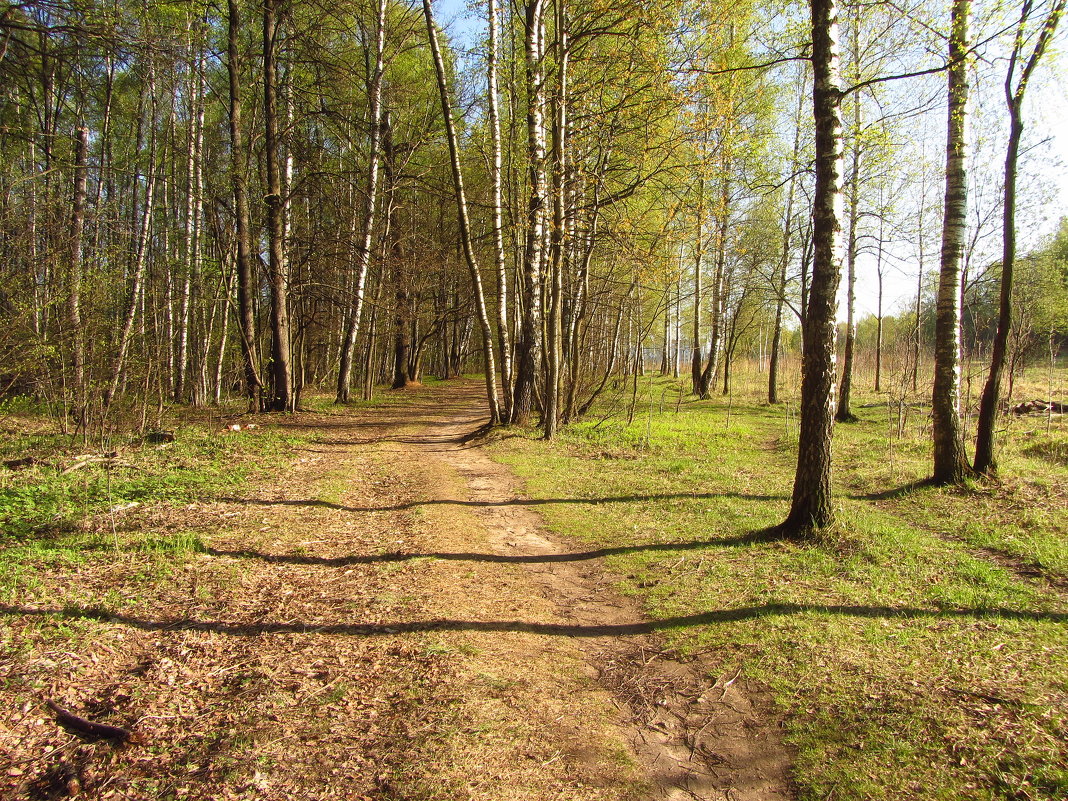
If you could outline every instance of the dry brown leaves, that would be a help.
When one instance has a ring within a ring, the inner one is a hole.
[[[43,566],[38,591],[12,605],[21,613],[4,616],[0,662],[0,797],[37,799],[82,798],[358,799],[388,796],[410,767],[425,735],[449,703],[449,659],[424,649],[417,636],[360,636],[344,626],[401,622],[420,613],[409,589],[418,582],[419,563],[358,561],[412,544],[411,524],[406,511],[361,512],[353,510],[393,505],[414,491],[351,444],[376,430],[344,427],[345,418],[304,416],[288,421],[303,428],[326,424],[328,444],[314,444],[246,497],[182,506],[139,509],[125,517],[120,528],[167,533],[196,530],[209,545],[208,552],[167,556],[100,551],[81,563]],[[44,701],[51,700],[87,719],[132,728],[135,738],[126,746],[86,742],[61,730]],[[325,625],[351,633],[316,632]]]

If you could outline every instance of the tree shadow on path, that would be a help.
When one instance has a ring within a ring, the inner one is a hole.
[[[538,499],[512,498],[500,501],[482,501],[451,499],[435,499],[411,501],[392,505],[374,506],[349,506],[319,499],[275,499],[224,497],[217,500],[226,503],[255,506],[285,506],[325,508],[354,513],[385,512],[405,511],[426,506],[455,506],[480,508],[518,506],[522,507],[546,505],[575,504],[597,505],[611,503],[632,503],[673,500],[708,500],[718,498],[759,501],[788,500],[787,495],[753,494],[730,492],[714,492],[710,493],[673,493],[649,495],[635,495],[580,498],[558,498]]]
[[[451,561],[464,561],[511,564],[539,564],[587,561],[620,554],[655,551],[673,552],[718,547],[738,547],[780,540],[771,530],[754,532],[734,537],[694,541],[610,547],[580,552],[525,555],[504,555],[489,553],[465,552],[389,552],[380,554],[333,557],[323,557],[299,554],[291,555],[279,555],[250,550],[227,550],[208,547],[203,549],[203,553],[215,556],[245,559],[256,559],[271,563],[339,567],[361,564],[395,563],[427,558]]]
[[[1068,613],[1028,611],[1000,608],[928,609],[905,607],[809,604],[768,604],[764,605],[719,610],[633,623],[581,625],[570,624],[534,623],[518,620],[470,620],[438,619],[384,623],[341,623],[323,624],[296,622],[229,623],[221,621],[184,618],[157,620],[107,610],[99,607],[68,605],[62,608],[41,608],[0,605],[0,615],[48,617],[64,619],[85,619],[119,624],[147,631],[194,631],[236,636],[258,636],[268,634],[329,634],[367,637],[432,631],[515,632],[579,638],[644,635],[694,626],[732,623],[754,619],[805,614],[819,614],[872,619],[962,619],[1068,623]]]

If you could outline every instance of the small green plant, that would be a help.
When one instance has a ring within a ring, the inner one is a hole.
[[[199,535],[189,532],[181,532],[169,535],[149,535],[142,538],[134,546],[137,550],[154,553],[165,554],[181,554],[193,552],[201,552],[205,551],[205,545]]]
[[[331,687],[328,691],[319,696],[317,703],[321,706],[330,706],[338,703],[345,699],[349,692],[349,688],[344,682],[338,682]]]

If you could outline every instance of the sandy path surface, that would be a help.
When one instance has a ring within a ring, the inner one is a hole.
[[[481,557],[499,565],[522,566],[522,571],[503,572],[507,583],[495,592],[518,600],[535,596],[551,604],[551,622],[524,616],[499,628],[536,632],[543,636],[512,652],[520,659],[534,658],[538,652],[555,651],[560,663],[577,662],[597,683],[586,690],[590,696],[606,692],[618,712],[614,723],[651,784],[651,796],[672,799],[736,799],[740,800],[789,799],[788,755],[781,742],[776,721],[768,719],[766,698],[756,699],[737,677],[708,677],[698,662],[683,662],[664,652],[651,624],[634,602],[613,591],[606,580],[599,552],[575,551],[549,533],[533,502],[523,503],[520,484],[508,469],[488,458],[472,435],[484,421],[480,388],[474,384],[453,388],[425,432],[412,441],[418,455],[454,471],[462,481],[462,498],[435,498],[435,503],[469,509],[488,548]],[[569,697],[576,688],[563,676],[545,690],[555,697]]]
[[[787,755],[767,703],[742,677],[710,677],[698,661],[683,662],[664,652],[653,622],[611,589],[597,552],[574,550],[552,536],[510,472],[490,459],[471,436],[483,422],[479,384],[455,382],[356,411],[297,415],[277,423],[309,438],[292,463],[240,497],[132,510],[94,524],[118,545],[135,535],[200,537],[202,549],[163,560],[131,548],[48,565],[20,597],[0,607],[0,755],[0,798],[55,799],[507,799],[689,799],[771,801],[788,798]],[[132,728],[136,742],[118,750],[106,742],[85,742],[59,729],[43,703],[47,699],[94,720]]]

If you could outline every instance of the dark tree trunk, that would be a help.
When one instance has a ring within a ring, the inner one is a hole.
[[[587,301],[589,294],[589,270],[592,259],[599,220],[598,206],[600,197],[599,188],[595,186],[590,226],[584,238],[584,245],[582,254],[578,260],[578,275],[576,276],[574,297],[569,317],[566,341],[568,372],[568,384],[563,419],[566,424],[575,416],[578,387],[581,373],[579,357],[581,333],[586,329],[586,321],[589,305]]]
[[[272,395],[269,406],[274,411],[292,411],[294,406],[290,346],[290,328],[287,268],[284,251],[284,200],[282,196],[281,175],[279,163],[277,45],[279,0],[264,0],[263,24],[265,149],[267,165],[267,194],[265,198],[268,216],[270,291],[271,295]]]
[[[1023,48],[1024,30],[1032,5],[1028,2],[1023,5],[1017,29],[1017,35],[1005,84],[1005,94],[1010,117],[1010,130],[1005,159],[1002,268],[998,325],[992,346],[990,371],[983,391],[977,425],[976,453],[973,468],[979,474],[994,475],[998,471],[994,455],[994,433],[1008,341],[1012,325],[1011,304],[1013,274],[1016,251],[1015,215],[1017,167],[1020,143],[1023,131],[1023,101],[1029,79],[1056,29],[1064,9],[1066,0],[1057,0],[1047,17],[1035,46],[1022,72],[1018,86],[1013,89],[1014,72]]]
[[[396,189],[395,166],[395,154],[393,145],[391,117],[388,113],[383,115],[382,147],[383,151],[383,169],[387,190],[388,202],[386,223],[389,239],[392,288],[394,298],[393,315],[393,363],[391,389],[401,389],[409,384],[408,364],[411,347],[411,329],[412,303],[406,264],[398,229],[396,202],[392,201]]]
[[[876,393],[881,392],[883,335],[883,281],[884,277],[883,266],[884,228],[885,220],[881,211],[879,233],[877,247],[876,272],[877,278],[877,315],[875,380],[874,389]]]
[[[769,404],[778,404],[778,369],[781,346],[783,310],[786,301],[787,269],[789,263],[792,240],[793,209],[796,184],[795,175],[799,166],[801,142],[801,129],[804,99],[803,94],[799,91],[796,118],[795,134],[790,165],[792,174],[788,184],[783,233],[782,252],[776,289],[776,313],[769,361],[768,398]]]
[[[237,273],[238,326],[244,368],[245,388],[250,411],[259,411],[262,407],[262,387],[254,312],[254,275],[252,263],[251,224],[248,200],[247,161],[242,120],[241,83],[241,65],[239,43],[241,21],[237,0],[228,0],[229,21],[228,30],[228,57],[227,61],[230,99],[231,168],[235,205],[237,249],[236,263]]]
[[[703,375],[703,348],[701,340],[702,269],[704,246],[704,179],[698,177],[698,197],[694,278],[694,298],[691,365],[691,388],[693,393],[703,400],[708,394],[708,387]]]
[[[786,534],[806,534],[834,523],[831,490],[831,450],[834,419],[836,297],[841,271],[841,190],[842,154],[838,48],[837,43],[837,8],[835,0],[811,0],[813,42],[812,53],[814,76],[813,100],[816,135],[816,182],[813,209],[813,264],[807,311],[803,327],[804,353],[802,375],[799,449],[791,509],[781,528]]]
[[[553,100],[551,125],[552,139],[552,223],[550,234],[548,312],[546,330],[546,385],[543,423],[545,439],[556,437],[560,421],[561,382],[563,351],[562,312],[563,294],[563,278],[565,267],[566,190],[565,185],[566,167],[568,67],[569,57],[565,0],[555,0],[554,48],[557,55],[557,85]]]
[[[75,132],[74,165],[70,241],[69,278],[67,320],[70,331],[72,375],[74,386],[74,410],[76,423],[80,426],[85,423],[87,399],[85,335],[82,318],[81,301],[83,277],[83,240],[87,191],[87,174],[88,128],[78,127]]]
[[[919,253],[919,262],[917,278],[917,287],[913,330],[912,379],[912,389],[914,393],[918,392],[918,380],[921,351],[922,325],[922,294],[924,271],[924,256],[923,239],[921,234]],[[923,201],[921,197],[921,204],[919,220],[921,232],[924,228],[924,222]]]
[[[711,296],[711,319],[708,358],[701,376],[701,398],[707,397],[716,384],[723,350],[723,333],[726,298],[729,292],[726,257],[730,212],[730,183],[727,173],[730,168],[730,162],[725,160],[722,166],[724,176],[722,180],[719,212],[721,216],[717,223],[717,249]]]
[[[394,364],[392,389],[402,389],[410,383],[409,378],[408,365],[411,343],[409,318],[410,294],[407,289],[404,272],[399,261],[394,266],[397,285],[395,300],[394,333]]]
[[[663,348],[661,356],[659,371],[660,375],[666,377],[670,373],[671,325],[672,289],[672,282],[665,283],[663,312],[664,316],[663,327]]]
[[[854,97],[854,137],[851,150],[852,159],[850,185],[847,248],[847,289],[846,293],[847,317],[841,375],[841,387],[835,418],[837,422],[853,422],[857,419],[850,410],[851,388],[854,369],[854,354],[856,333],[855,310],[856,286],[856,266],[858,243],[858,233],[860,189],[860,169],[862,154],[860,142],[861,129],[860,98]],[[854,21],[854,37],[858,21]]]

